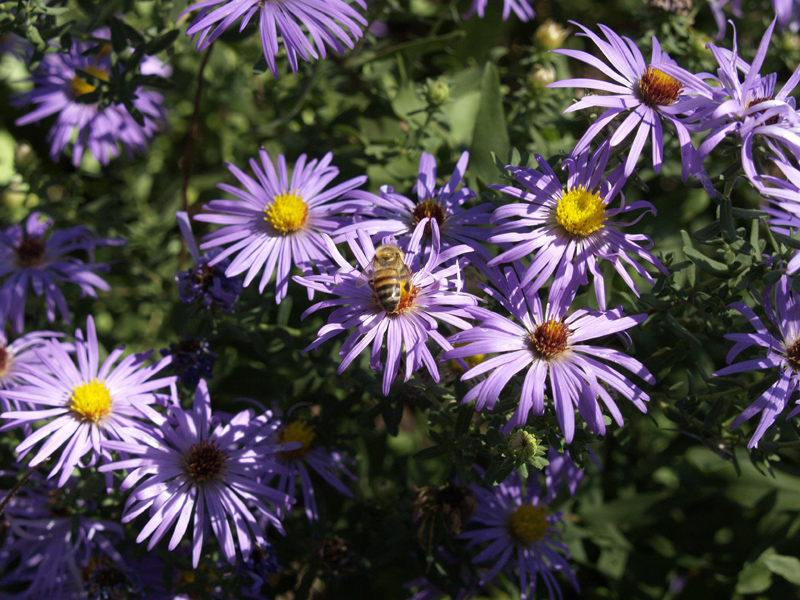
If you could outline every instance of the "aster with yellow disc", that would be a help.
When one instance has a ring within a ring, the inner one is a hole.
[[[285,157],[279,154],[276,170],[268,153],[262,149],[259,154],[260,164],[254,158],[249,161],[255,180],[231,163],[226,166],[245,189],[222,184],[217,187],[234,196],[237,200],[213,200],[203,208],[208,212],[195,216],[195,220],[222,225],[222,228],[207,235],[199,249],[218,248],[222,249],[207,264],[213,266],[231,257],[224,274],[229,278],[245,273],[244,286],[248,286],[261,273],[258,292],[262,292],[276,274],[276,303],[286,297],[292,262],[306,275],[312,274],[314,266],[326,270],[333,267],[323,234],[333,235],[353,219],[340,216],[344,204],[351,209],[369,205],[367,200],[354,200],[350,193],[366,181],[366,176],[357,177],[327,189],[328,184],[339,175],[339,169],[331,165],[333,155],[329,152],[322,158],[308,161],[305,153],[297,159],[290,179]]]
[[[559,525],[564,525],[561,512],[552,510],[547,506],[555,497],[558,490],[554,488],[542,489],[534,476],[524,487],[516,470],[503,482],[488,489],[483,486],[473,484],[470,488],[478,503],[476,512],[467,525],[467,531],[458,537],[469,541],[468,545],[489,544],[473,558],[473,563],[495,562],[482,578],[480,585],[486,585],[495,580],[500,573],[505,573],[510,579],[519,581],[522,600],[538,597],[536,593],[538,580],[543,582],[550,598],[563,597],[554,572],[561,572],[578,592],[579,586],[569,562],[569,550],[561,540]],[[476,470],[483,477],[484,471],[476,466]]]
[[[620,229],[635,224],[645,213],[656,214],[655,207],[648,201],[638,201],[626,204],[620,191],[626,180],[620,165],[604,178],[604,172],[609,162],[610,144],[605,141],[594,154],[587,150],[564,159],[564,166],[568,173],[567,186],[562,185],[557,175],[543,157],[535,155],[540,170],[518,166],[507,167],[524,189],[506,185],[488,186],[522,201],[501,206],[494,211],[490,221],[496,225],[489,240],[508,249],[489,262],[489,266],[510,263],[533,255],[519,284],[526,286],[532,282],[531,291],[536,292],[553,276],[559,277],[567,263],[574,265],[574,275],[583,285],[588,284],[588,274],[592,273],[597,301],[602,310],[606,305],[605,281],[599,270],[598,259],[608,260],[633,292],[639,297],[639,290],[628,272],[629,267],[652,286],[654,279],[640,262],[648,263],[666,275],[668,271],[648,249],[654,244],[646,235],[625,233]],[[635,215],[634,222],[625,222],[619,218]],[[611,207],[619,200],[619,206]]]
[[[122,439],[124,428],[143,428],[145,418],[159,424],[165,418],[150,406],[158,401],[158,391],[169,387],[175,381],[174,377],[153,378],[172,359],[168,357],[150,365],[145,365],[152,352],[129,355],[116,364],[123,355],[124,347],[115,348],[102,362],[93,318],[88,316],[85,337],[81,330],[76,331],[74,345],[51,338],[32,349],[39,362],[20,366],[15,376],[21,383],[11,389],[0,391],[0,397],[22,408],[5,412],[0,417],[8,420],[6,427],[40,425],[16,447],[20,459],[33,449],[38,448],[30,463],[31,467],[51,458],[53,466],[50,477],[60,473],[58,485],[63,487],[76,467],[91,466],[110,459],[111,453],[104,445],[106,440]]]

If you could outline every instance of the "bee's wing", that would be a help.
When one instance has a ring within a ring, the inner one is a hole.
[[[356,288],[360,288],[368,284],[372,277],[374,270],[373,264],[371,262],[364,271],[360,274],[356,280],[355,285]]]

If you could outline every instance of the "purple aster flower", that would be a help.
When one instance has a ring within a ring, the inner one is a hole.
[[[490,220],[498,224],[488,241],[500,244],[510,243],[514,246],[489,262],[489,266],[515,261],[535,253],[520,284],[524,286],[533,281],[533,293],[543,286],[552,275],[569,264],[574,264],[576,275],[582,284],[587,284],[589,271],[593,274],[595,293],[601,309],[605,309],[605,283],[598,266],[598,258],[610,261],[628,286],[638,296],[639,292],[626,267],[630,267],[652,285],[654,279],[641,265],[631,258],[629,254],[649,263],[666,275],[668,271],[655,256],[645,249],[652,246],[652,241],[644,235],[622,233],[619,228],[633,225],[642,217],[643,212],[630,224],[614,219],[641,210],[655,215],[656,211],[651,203],[642,200],[626,205],[622,194],[619,208],[608,208],[625,182],[621,166],[604,179],[603,174],[609,158],[610,145],[605,141],[593,156],[586,150],[565,160],[563,166],[568,172],[568,184],[564,189],[556,174],[541,156],[535,155],[541,172],[525,167],[507,167],[526,189],[502,185],[489,185],[500,192],[522,199],[525,203],[514,203],[496,208]]]
[[[60,336],[60,333],[48,331],[34,332],[26,334],[9,343],[3,331],[0,329],[0,390],[12,389],[25,381],[18,374],[24,370],[30,371],[42,368],[42,363],[32,349],[43,346],[48,339]],[[3,412],[19,408],[17,404],[9,402],[7,398],[0,396],[0,408]]]
[[[129,355],[115,365],[122,355],[125,347],[116,348],[101,364],[94,320],[88,316],[86,337],[77,329],[75,345],[52,340],[32,350],[45,368],[19,370],[18,377],[24,382],[9,390],[0,390],[0,396],[19,404],[23,409],[3,413],[0,417],[10,420],[7,428],[48,420],[16,447],[20,459],[42,441],[29,466],[34,466],[55,455],[59,448],[63,448],[55,461],[49,477],[61,472],[58,487],[64,485],[76,467],[86,466],[81,459],[91,452],[88,465],[95,465],[99,459],[110,460],[110,453],[102,444],[105,439],[123,439],[123,428],[142,426],[138,419],[145,417],[158,423],[164,418],[149,406],[159,399],[155,392],[174,383],[173,377],[150,379],[171,361],[167,358],[145,367],[151,352]]]
[[[207,310],[212,306],[217,306],[225,312],[232,313],[235,303],[242,291],[242,282],[236,277],[227,277],[224,273],[231,261],[226,259],[212,266],[208,263],[220,253],[220,249],[213,249],[201,256],[195,241],[187,213],[180,210],[176,215],[180,231],[190,253],[195,263],[195,267],[180,272],[176,275],[181,303],[187,303],[202,302],[203,307]],[[190,387],[194,389],[197,384],[196,380]]]
[[[244,561],[249,559],[255,543],[266,548],[267,542],[252,510],[258,511],[283,533],[280,520],[264,503],[288,509],[292,501],[286,495],[256,482],[258,474],[265,472],[282,473],[286,470],[272,459],[272,455],[281,450],[280,446],[253,443],[252,431],[253,411],[243,411],[224,423],[212,416],[209,393],[205,381],[201,380],[196,390],[193,409],[185,411],[176,404],[170,407],[167,422],[148,430],[140,428],[126,430],[123,441],[106,441],[104,447],[133,457],[101,466],[101,472],[123,469],[130,470],[121,487],[123,491],[133,489],[125,507],[122,522],[126,524],[147,511],[148,521],[137,537],[137,544],[150,537],[147,550],[152,549],[174,525],[168,548],[173,551],[183,539],[193,518],[192,549],[193,566],[197,568],[203,547],[204,536],[209,527],[219,541],[224,556],[232,564],[236,563],[237,547]]]
[[[321,268],[332,267],[322,233],[332,234],[349,221],[337,215],[344,206],[366,204],[355,200],[334,201],[366,182],[366,176],[356,177],[329,189],[324,189],[339,173],[338,168],[331,166],[332,153],[328,153],[319,161],[315,159],[307,163],[304,153],[295,164],[290,182],[284,156],[279,154],[277,173],[267,152],[260,150],[261,166],[254,158],[249,161],[257,180],[251,178],[234,165],[228,164],[228,168],[246,189],[219,183],[219,188],[235,196],[239,200],[213,200],[203,208],[215,214],[198,214],[194,220],[225,225],[220,229],[207,235],[201,249],[228,245],[224,250],[209,261],[208,266],[214,266],[232,255],[236,255],[224,271],[230,277],[247,272],[243,285],[248,286],[263,268],[258,290],[262,293],[277,269],[276,298],[277,304],[286,296],[292,261],[306,275],[310,275],[314,264]]]
[[[778,368],[779,379],[735,419],[730,428],[736,428],[760,412],[761,418],[748,444],[748,448],[756,447],[766,431],[776,420],[800,385],[800,299],[792,289],[791,279],[784,274],[776,286],[764,289],[763,307],[768,318],[779,332],[779,337],[773,336],[752,309],[739,301],[729,306],[743,315],[755,329],[755,333],[727,334],[726,338],[736,342],[726,358],[729,364],[744,350],[755,345],[766,348],[766,356],[748,360],[718,370],[714,375],[721,376],[769,368]],[[800,412],[799,407],[787,414],[787,420]]]
[[[2,598],[18,600],[38,600],[45,598],[56,600],[73,600],[86,597],[86,592],[97,583],[85,571],[92,565],[104,564],[125,568],[122,558],[113,546],[123,535],[122,527],[115,523],[88,518],[84,513],[96,510],[85,501],[66,493],[34,474],[7,506],[2,518],[7,522],[6,541],[0,552],[0,587],[13,589],[28,586],[16,593],[3,592]]]
[[[467,344],[444,353],[444,358],[457,358],[483,353],[498,353],[469,371],[462,377],[466,380],[491,371],[488,377],[468,391],[461,403],[476,400],[476,410],[493,409],[503,390],[515,374],[525,371],[518,408],[502,430],[507,433],[526,424],[529,414],[542,415],[545,410],[545,392],[548,387],[560,426],[567,443],[572,443],[575,429],[575,406],[593,433],[604,435],[606,430],[600,400],[620,427],[624,424],[622,415],[610,392],[626,397],[643,413],[649,396],[613,367],[621,366],[652,385],[655,379],[640,362],[617,350],[582,342],[622,332],[646,320],[648,315],[623,316],[621,308],[607,311],[577,310],[566,316],[574,298],[577,285],[569,267],[562,278],[557,279],[550,291],[547,305],[543,308],[538,295],[519,283],[516,273],[508,268],[505,282],[499,282],[499,291],[487,290],[520,324],[479,306],[468,311],[482,320],[481,325],[451,336],[450,342]]]
[[[213,367],[219,355],[210,350],[208,342],[197,338],[185,337],[180,342],[171,344],[169,349],[162,349],[161,353],[163,357],[172,356],[171,368],[178,374],[178,380],[190,389],[196,389],[200,379],[208,380],[213,378]]]
[[[526,489],[522,485],[518,474],[514,471],[505,482],[488,489],[478,485],[470,486],[479,503],[476,513],[469,522],[474,527],[458,537],[469,540],[469,547],[485,543],[489,544],[473,559],[474,563],[496,562],[483,578],[481,584],[493,581],[499,573],[506,572],[511,578],[516,569],[518,575],[522,600],[535,597],[539,577],[544,584],[551,599],[563,595],[553,572],[561,572],[575,589],[579,591],[579,585],[568,562],[569,552],[557,528],[563,521],[561,512],[549,512],[547,505],[556,496],[549,491],[545,494],[539,487],[535,478],[531,478]],[[476,466],[478,473],[483,477],[483,471]]]
[[[463,319],[470,318],[465,308],[477,304],[477,298],[460,290],[461,266],[457,263],[441,269],[442,264],[471,250],[467,245],[456,246],[440,252],[439,228],[436,221],[425,218],[418,223],[403,261],[411,278],[400,285],[400,300],[395,310],[387,311],[380,303],[372,285],[359,285],[372,264],[375,248],[367,233],[360,229],[357,238],[349,238],[348,243],[359,264],[358,270],[352,267],[328,238],[329,251],[340,267],[338,273],[294,278],[300,283],[314,290],[335,295],[339,298],[319,302],[304,312],[301,319],[323,308],[338,307],[328,318],[328,322],[318,333],[318,337],[305,351],[316,349],[323,343],[349,328],[357,327],[340,349],[342,362],[338,370],[339,374],[371,344],[370,367],[374,370],[384,370],[382,392],[386,396],[400,368],[401,354],[405,350],[405,382],[423,365],[437,383],[440,379],[436,361],[426,345],[429,338],[446,351],[451,345],[438,330],[439,321],[461,330],[472,326]],[[427,223],[431,226],[432,240],[430,255],[423,264],[418,253]],[[382,361],[384,338],[386,342],[386,360]]]
[[[771,175],[762,175],[761,179],[764,184],[761,190],[765,203],[760,209],[770,214],[769,225],[776,232],[792,237],[800,230],[800,170],[788,163],[778,160],[773,160],[774,165],[782,172],[783,177]],[[796,252],[786,267],[788,275],[794,275],[800,268],[800,252]]]
[[[252,17],[258,13],[260,35],[264,56],[273,76],[278,77],[276,58],[279,51],[278,32],[282,39],[292,71],[298,72],[298,56],[305,61],[326,57],[326,45],[339,54],[344,54],[346,46],[352,50],[355,41],[363,36],[362,27],[367,26],[367,19],[344,0],[291,0],[271,1],[249,0],[204,0],[189,7],[181,16],[195,10],[201,11],[187,30],[187,35],[199,34],[197,42],[197,50],[203,50],[212,44],[219,36],[241,18],[240,31],[244,29]],[[360,7],[367,9],[364,0],[356,0]]]
[[[529,0],[504,0],[504,5],[502,17],[505,21],[509,17],[512,10],[521,21],[526,22],[535,17],[535,12]],[[473,0],[470,10],[462,17],[466,19],[473,16],[477,13],[480,19],[484,17],[486,6],[490,0]]]
[[[350,498],[354,497],[352,491],[337,477],[340,473],[354,482],[358,480],[348,467],[356,464],[337,450],[325,448],[319,445],[314,425],[304,418],[288,419],[294,407],[288,411],[287,416],[283,415],[276,405],[272,410],[278,428],[270,439],[273,444],[284,444],[293,443],[294,449],[284,450],[276,455],[277,460],[286,467],[285,472],[271,476],[277,478],[276,489],[293,497],[296,492],[296,485],[299,480],[306,516],[310,522],[320,521],[316,500],[316,495],[311,477],[311,470],[340,493]]]
[[[690,115],[692,131],[707,133],[697,152],[697,165],[702,165],[703,161],[727,135],[733,135],[741,145],[741,158],[743,170],[752,184],[760,191],[762,186],[757,164],[759,157],[754,148],[755,139],[763,143],[769,156],[783,160],[800,155],[800,117],[795,108],[795,99],[790,95],[800,80],[800,65],[778,93],[776,93],[777,74],[762,76],[759,72],[766,56],[775,24],[774,19],[761,40],[752,65],[739,58],[735,34],[732,51],[711,44],[707,46],[712,52],[719,65],[717,76],[705,75],[714,85],[694,86],[693,93],[702,94],[703,106]],[[691,77],[686,71],[675,66],[665,66],[664,71],[675,77]],[[739,71],[745,76],[740,82]]]
[[[677,80],[661,70],[661,65],[675,62],[661,49],[658,41],[654,36],[650,65],[646,63],[643,56],[631,39],[620,36],[604,25],[598,25],[607,38],[607,42],[587,28],[577,23],[569,21],[584,31],[583,35],[590,38],[605,56],[610,65],[602,62],[587,52],[568,49],[557,49],[552,51],[580,60],[597,69],[613,81],[578,78],[555,82],[546,87],[581,87],[607,92],[602,95],[587,95],[567,109],[565,113],[592,107],[601,107],[607,109],[589,128],[573,150],[573,154],[578,154],[589,148],[591,141],[615,118],[625,112],[630,111],[609,140],[611,148],[620,144],[636,129],[636,133],[625,162],[624,172],[626,178],[633,173],[648,136],[651,140],[653,169],[660,172],[663,158],[663,136],[662,119],[670,123],[678,136],[683,160],[682,173],[684,181],[694,169],[694,150],[689,131],[677,116],[694,110],[705,101],[701,98],[693,98],[685,95],[686,81]]]
[[[415,188],[417,200],[412,200],[398,193],[390,186],[383,186],[379,197],[362,191],[358,196],[370,204],[359,208],[359,217],[366,218],[340,230],[335,237],[337,242],[344,240],[348,233],[364,229],[376,240],[390,235],[396,237],[400,248],[406,248],[419,222],[426,218],[437,221],[443,249],[462,244],[467,244],[487,260],[491,257],[483,245],[488,238],[489,229],[482,227],[489,224],[489,213],[493,207],[488,202],[465,210],[461,207],[475,196],[475,192],[466,187],[459,187],[466,171],[469,159],[469,152],[463,152],[449,181],[438,190],[436,186],[437,167],[435,157],[423,151],[420,161],[418,179]],[[425,231],[426,242],[430,240],[431,230],[428,226]]]
[[[77,71],[83,71],[102,81],[108,81],[112,74],[110,46],[90,55],[86,52],[96,47],[96,43],[73,40],[70,50],[45,55],[40,65],[32,74],[33,89],[17,96],[14,102],[20,106],[32,104],[37,105],[31,112],[15,121],[18,126],[28,125],[57,113],[57,117],[48,135],[48,140],[52,143],[50,156],[55,161],[70,143],[73,147],[72,160],[74,167],[79,167],[85,148],[89,150],[96,160],[106,166],[112,158],[119,156],[119,145],[124,149],[129,158],[134,158],[134,152],[144,153],[151,139],[164,127],[166,116],[161,93],[141,87],[137,88],[132,103],[144,119],[140,125],[123,104],[113,103],[102,109],[98,103],[83,103],[76,100],[81,96],[95,91],[97,86],[83,79]],[[170,71],[157,59],[150,57],[141,66],[141,74],[165,75]],[[94,34],[106,38],[107,33],[101,31]]]
[[[78,226],[62,230],[55,230],[47,235],[53,220],[36,211],[30,215],[25,222],[0,231],[0,278],[5,278],[0,287],[0,329],[5,327],[6,320],[10,320],[15,332],[20,333],[25,329],[25,307],[29,285],[37,296],[44,296],[48,321],[53,323],[57,309],[66,324],[71,321],[66,299],[59,288],[59,283],[71,283],[79,286],[82,296],[97,297],[95,289],[107,291],[111,288],[96,272],[107,270],[105,265],[94,263],[94,249],[99,246],[124,244],[124,240],[101,238],[88,227]],[[71,254],[80,251],[85,251],[89,257],[87,263]]]

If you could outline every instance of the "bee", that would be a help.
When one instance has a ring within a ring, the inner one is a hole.
[[[368,283],[372,289],[379,305],[388,313],[396,313],[400,304],[403,288],[408,289],[411,277],[410,272],[404,261],[406,255],[399,247],[393,244],[385,244],[378,247],[370,264],[361,274],[355,283],[356,287],[362,287]]]

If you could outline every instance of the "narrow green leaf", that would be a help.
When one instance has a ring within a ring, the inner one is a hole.
[[[686,256],[702,270],[712,275],[720,277],[725,277],[729,275],[729,267],[724,263],[715,260],[708,257],[691,247],[684,247],[683,250]]]
[[[729,198],[722,198],[720,204],[720,225],[723,238],[729,243],[734,241],[737,237],[735,224],[733,219],[731,202]]]
[[[450,453],[450,448],[445,445],[436,445],[421,450],[413,455],[414,459],[418,461],[425,461]]]
[[[500,157],[508,156],[510,144],[503,104],[503,97],[500,87],[500,79],[496,66],[489,62],[484,70],[481,82],[481,98],[470,151],[470,169],[487,182],[494,181],[497,177],[497,170],[490,152]]]

